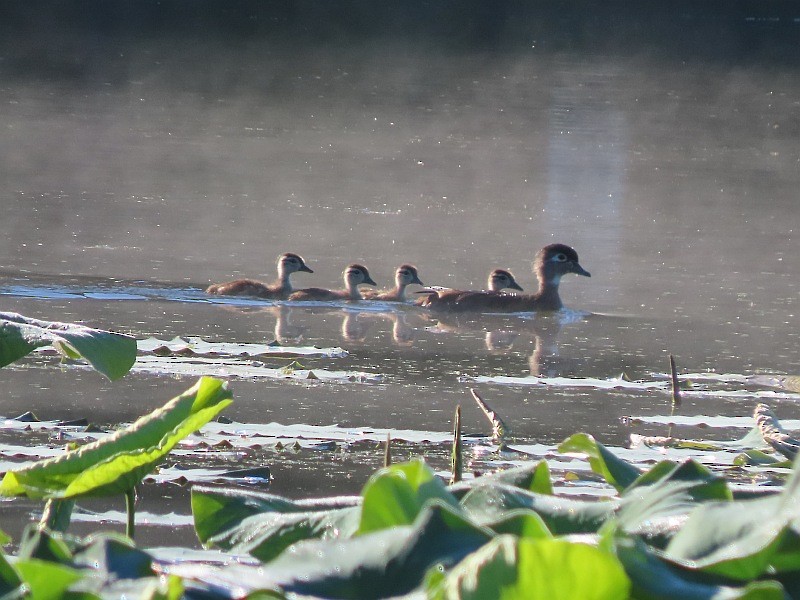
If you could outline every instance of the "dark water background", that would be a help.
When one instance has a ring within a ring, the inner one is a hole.
[[[195,2],[5,3],[0,12],[0,310],[121,330],[140,337],[201,336],[212,341],[264,342],[275,338],[277,325],[308,344],[340,345],[352,354],[335,365],[386,374],[382,385],[309,385],[232,381],[236,402],[225,414],[239,421],[448,430],[454,406],[462,402],[468,427],[485,432],[486,422],[469,398],[463,374],[649,378],[666,370],[670,351],[683,372],[798,373],[798,190],[800,186],[800,82],[797,66],[800,11],[789,2],[619,3],[349,2]],[[494,266],[510,267],[526,290],[535,289],[529,263],[540,246],[556,241],[573,245],[593,278],[565,278],[561,289],[566,306],[592,315],[527,320],[478,318],[441,327],[413,308],[376,313],[326,308],[235,307],[180,301],[181,295],[235,277],[273,278],[275,257],[286,250],[302,254],[316,273],[295,276],[296,286],[337,286],[345,263],[363,261],[377,281],[388,285],[395,265],[412,261],[426,283],[479,289]],[[40,368],[32,361],[0,371],[4,389],[0,415],[33,410],[43,419],[84,417],[108,424],[131,420],[189,386],[188,380],[140,375],[107,384],[96,373]],[[660,394],[490,386],[480,388],[522,439],[554,443],[579,429],[621,446],[629,434],[621,416],[667,411],[667,397]],[[276,464],[274,492],[299,495],[358,490],[370,470],[349,470],[313,457],[290,473]],[[131,286],[177,294],[178,300],[51,298],[39,291],[56,286],[77,293]],[[687,413],[747,415],[754,402],[707,398],[687,403]]]

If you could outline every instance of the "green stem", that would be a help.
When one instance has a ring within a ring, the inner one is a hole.
[[[135,523],[135,513],[136,491],[134,486],[125,491],[127,519],[126,528],[126,534],[130,539],[134,539]]]

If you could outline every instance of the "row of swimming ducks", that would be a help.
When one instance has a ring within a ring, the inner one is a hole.
[[[581,267],[576,250],[566,245],[557,243],[545,246],[537,254],[533,263],[533,270],[539,285],[538,291],[532,294],[505,293],[507,289],[523,291],[510,272],[502,269],[495,269],[490,273],[487,290],[460,290],[448,288],[424,288],[414,304],[434,311],[519,312],[560,310],[563,305],[558,292],[561,276],[570,273],[590,277],[590,273]],[[358,285],[377,286],[365,266],[358,264],[348,264],[343,274],[345,288],[341,290],[318,288],[293,289],[289,276],[296,272],[314,273],[301,256],[293,253],[284,253],[277,258],[278,278],[274,283],[268,284],[250,279],[240,279],[210,286],[205,291],[210,294],[251,296],[268,299],[296,301],[342,301],[376,300],[387,302],[406,302],[405,287],[414,284],[424,286],[415,267],[409,264],[400,265],[395,271],[395,288],[385,291],[369,290],[362,292]]]

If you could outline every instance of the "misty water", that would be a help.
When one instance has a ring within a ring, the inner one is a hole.
[[[233,43],[194,53],[191,44],[128,44],[109,68],[76,80],[42,74],[7,79],[0,84],[2,238],[0,242],[0,309],[43,319],[76,322],[147,338],[200,337],[209,342],[281,343],[344,348],[349,356],[337,360],[299,359],[303,366],[380,374],[381,381],[328,383],[230,377],[235,402],[224,414],[233,421],[447,432],[460,403],[466,431],[487,435],[491,428],[468,392],[474,386],[510,426],[516,442],[552,444],[581,430],[611,445],[626,446],[631,430],[625,417],[670,414],[668,389],[483,382],[479,377],[664,380],[671,352],[681,372],[763,376],[763,382],[799,372],[797,191],[800,187],[800,82],[794,67],[722,60],[683,60],[652,53],[547,52],[534,40],[511,53],[480,48],[436,49],[389,43],[295,49],[263,43]],[[278,253],[299,252],[315,272],[294,275],[294,286],[339,287],[346,263],[363,262],[379,284],[389,287],[395,266],[413,262],[425,284],[481,290],[492,267],[510,268],[527,292],[536,288],[530,265],[536,250],[554,241],[572,245],[592,278],[564,277],[560,291],[567,310],[551,315],[435,317],[412,305],[312,305],[220,299],[202,294],[207,284],[243,277],[272,280]],[[188,387],[195,378],[136,371],[112,384],[93,371],[58,367],[55,360],[35,355],[1,370],[4,390],[0,413],[9,418],[30,409],[42,419],[86,418],[104,425],[129,422]],[[294,496],[357,492],[382,457],[377,444],[352,461],[337,451],[268,456],[274,492]],[[763,399],[792,418],[799,395],[757,382],[736,386],[735,393],[686,395],[680,414],[746,416]],[[637,433],[666,434],[665,425],[637,426]],[[439,444],[431,450],[444,466],[445,448]]]

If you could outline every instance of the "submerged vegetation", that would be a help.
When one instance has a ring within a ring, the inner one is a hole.
[[[492,435],[480,440],[462,436],[460,408],[455,413],[450,473],[435,472],[422,458],[393,464],[392,441],[385,439],[384,467],[375,472],[358,495],[296,500],[248,488],[195,483],[190,494],[194,532],[207,551],[138,549],[133,541],[135,489],[185,437],[204,426],[206,439],[240,444],[247,434],[227,435],[225,423],[210,423],[232,400],[224,382],[203,376],[193,387],[131,425],[50,458],[8,469],[0,483],[0,494],[47,500],[40,522],[28,525],[14,553],[0,555],[0,595],[11,597],[276,598],[619,598],[774,599],[800,596],[800,465],[793,461],[800,444],[786,432],[766,404],[756,407],[752,432],[738,442],[709,442],[668,437],[639,439],[642,446],[691,450],[695,456],[679,460],[629,460],[586,434],[572,435],[556,449],[560,458],[588,461],[589,471],[568,467],[561,479],[605,487],[607,494],[562,494],[552,470],[558,456],[535,460],[524,446],[516,446],[510,429],[475,389],[472,395],[492,425]],[[0,352],[4,366],[41,346],[51,346],[70,359],[83,358],[108,378],[117,378],[133,367],[137,348],[133,338],[67,324],[55,324],[3,313],[0,323]],[[75,500],[120,493],[128,499],[127,536],[100,532],[81,539],[68,532]],[[280,355],[293,361],[308,352],[268,346],[210,345],[201,340],[139,341],[139,357],[182,358]],[[477,443],[497,457],[496,467],[479,476],[470,475],[464,456]],[[696,460],[708,452],[731,454],[729,478]],[[679,403],[678,376],[672,367],[672,403]],[[742,484],[756,472],[768,486]],[[267,468],[243,471],[246,476],[269,477]],[[382,442],[387,432],[374,430],[365,437]],[[283,369],[289,375],[304,368],[294,361]],[[317,350],[332,357],[341,349]],[[287,433],[292,427],[264,426]]]

